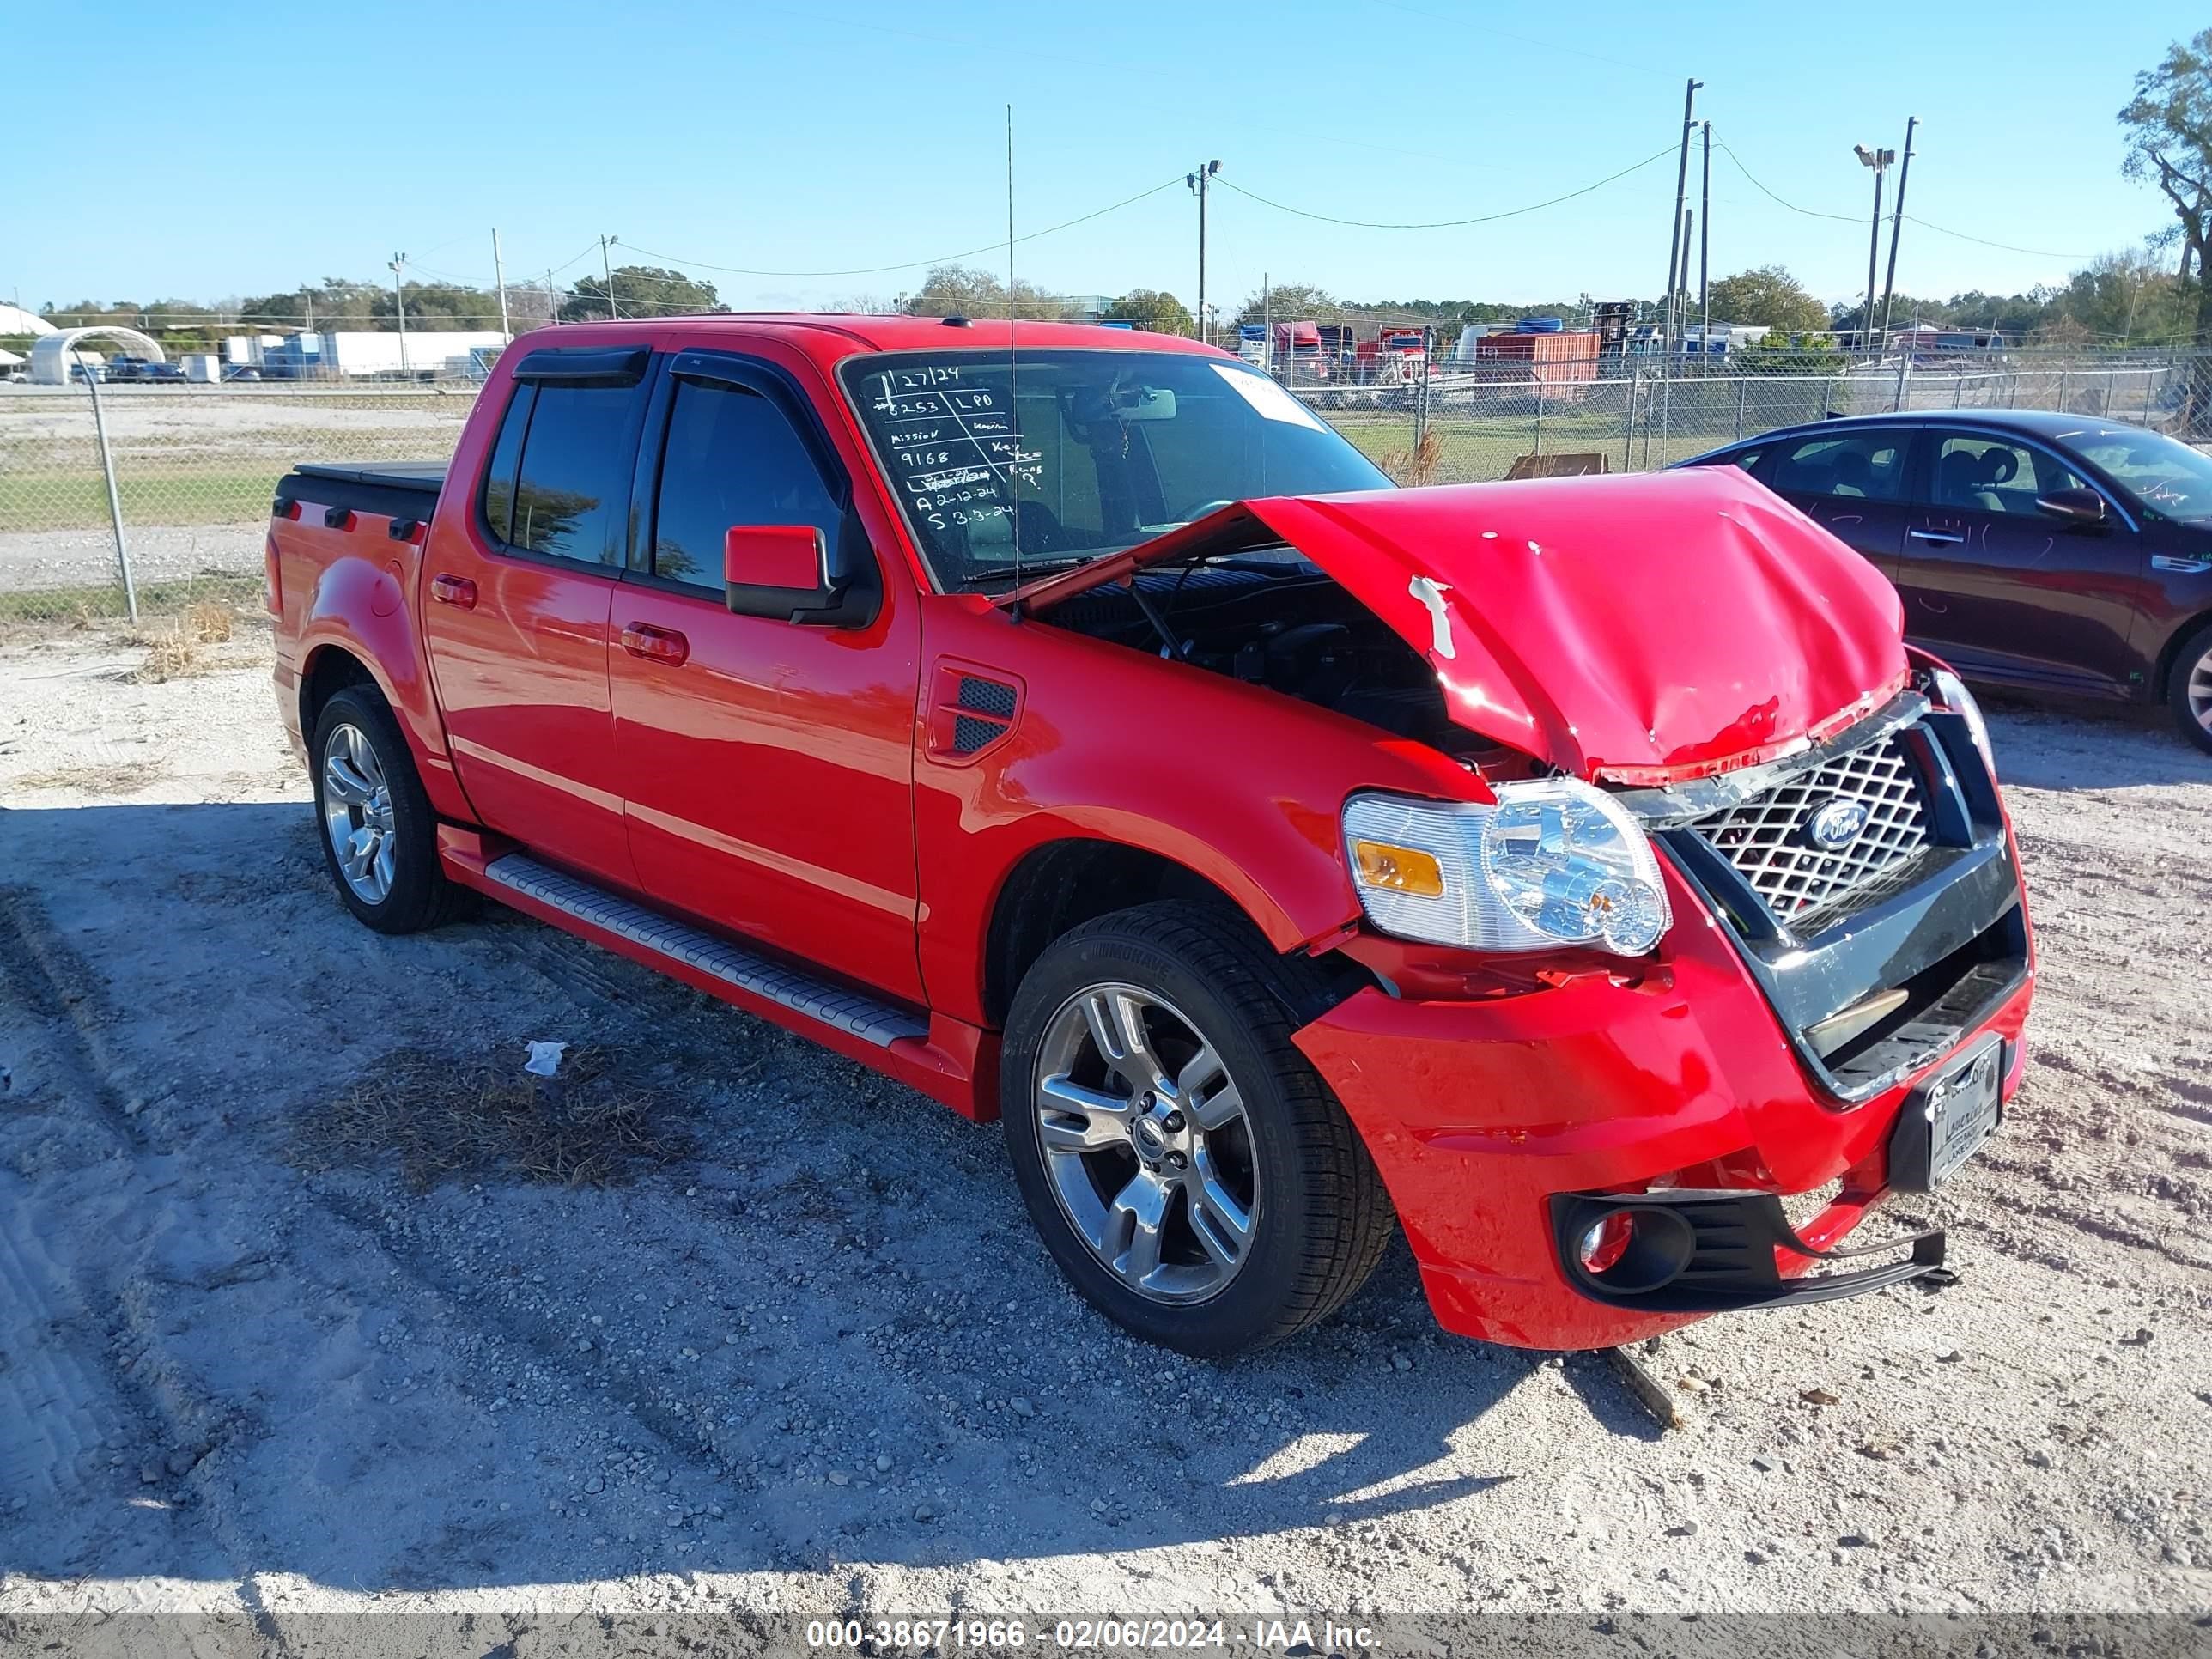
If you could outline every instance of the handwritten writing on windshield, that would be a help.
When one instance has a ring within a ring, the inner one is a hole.
[[[1012,487],[1039,488],[1039,454],[1021,449],[1008,397],[986,384],[963,382],[962,365],[937,365],[888,370],[873,378],[878,388],[869,406],[879,418],[891,470],[922,521],[933,530],[967,527],[1012,514]]]

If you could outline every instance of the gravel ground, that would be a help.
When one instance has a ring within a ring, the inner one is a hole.
[[[501,912],[424,937],[385,939],[351,923],[326,885],[299,771],[270,712],[264,635],[213,648],[196,677],[143,684],[139,649],[89,633],[0,654],[0,1613],[243,1607],[272,1640],[315,1614],[367,1605],[483,1612],[926,1609],[1796,1611],[2202,1610],[2210,1607],[2212,1079],[2203,1065],[2212,760],[2134,724],[2008,708],[1993,720],[2041,928],[2042,983],[2028,1085],[2004,1132],[1925,1212],[1952,1229],[1957,1285],[1701,1323],[1642,1356],[1685,1406],[1686,1427],[1661,1433],[1601,1358],[1492,1349],[1438,1334],[1402,1250],[1332,1323],[1251,1362],[1215,1368],[1131,1342],[1063,1288],[1024,1217],[997,1137],[854,1066],[552,930]],[[315,1127],[394,1050],[512,1066],[532,1038],[598,1045],[663,1102],[694,1150],[617,1186],[574,1189],[485,1173],[413,1189],[387,1162],[307,1158]]]

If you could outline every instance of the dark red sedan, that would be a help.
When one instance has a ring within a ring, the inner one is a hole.
[[[2212,457],[2152,430],[2081,416],[2039,411],[1943,410],[1845,417],[1772,431],[1687,463],[1740,465],[1872,561],[1900,591],[1909,641],[1951,662],[1967,679],[2033,690],[2166,704],[2185,737],[2212,751]]]

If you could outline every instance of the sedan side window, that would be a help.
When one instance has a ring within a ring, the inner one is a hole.
[[[1939,507],[2020,516],[2038,516],[2037,497],[2061,489],[2081,489],[2088,487],[2079,476],[2047,453],[2001,440],[1959,434],[1943,438],[1938,448],[1930,481],[1931,504]]]
[[[681,380],[676,387],[657,490],[653,570],[662,578],[720,592],[723,587],[724,532],[735,526],[810,525],[819,529],[832,549],[837,544],[842,515],[798,433],[779,408],[758,392],[729,382]]]
[[[1906,443],[1901,434],[1880,432],[1853,432],[1817,436],[1778,449],[1759,476],[1776,490],[1839,498],[1894,501],[1903,499]]]

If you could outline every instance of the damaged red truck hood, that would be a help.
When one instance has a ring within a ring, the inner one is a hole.
[[[1733,466],[1662,472],[1242,501],[1138,547],[1013,590],[998,602],[1033,611],[1160,562],[1286,544],[1312,561],[1431,662],[1455,723],[1585,779],[1652,785],[1755,764],[1825,738],[1887,699],[1906,678],[1899,602],[1891,585],[1864,559]]]

